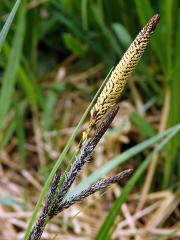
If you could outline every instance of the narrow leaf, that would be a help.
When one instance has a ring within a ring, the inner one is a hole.
[[[13,90],[16,78],[17,69],[20,61],[24,36],[25,24],[25,4],[23,4],[20,9],[18,18],[16,31],[14,36],[12,48],[8,61],[4,74],[2,88],[0,94],[0,109],[1,113],[0,116],[0,130],[2,129],[4,121],[6,117],[11,101],[11,97]]]
[[[19,6],[21,2],[21,0],[17,0],[14,6],[7,19],[0,33],[0,53],[2,48],[3,43],[5,40],[10,28],[16,13]]]
[[[101,240],[107,240],[109,235],[109,233],[116,217],[119,213],[119,211],[122,205],[125,201],[127,199],[128,195],[131,191],[142,174],[146,169],[149,163],[155,154],[157,154],[160,150],[164,149],[163,148],[172,137],[180,130],[180,126],[177,126],[177,128],[172,130],[164,140],[162,140],[160,144],[154,149],[152,153],[148,155],[148,156],[144,161],[139,167],[136,171],[135,173],[126,185],[123,190],[121,194],[117,200],[116,201],[103,224],[99,232],[96,237],[96,239]]]

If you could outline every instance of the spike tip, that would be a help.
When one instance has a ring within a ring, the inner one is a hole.
[[[160,17],[160,16],[161,15],[157,14],[153,16],[150,20],[146,26],[149,31],[149,33],[153,33],[153,32],[155,29],[159,21]]]

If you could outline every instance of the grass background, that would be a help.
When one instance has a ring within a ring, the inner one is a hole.
[[[102,226],[97,228],[97,239],[104,239],[115,231],[117,215],[121,206],[128,198],[130,189],[135,186],[143,207],[149,192],[171,191],[175,199],[178,192],[180,173],[180,135],[179,130],[180,116],[179,106],[180,46],[180,2],[176,0],[152,1],[135,0],[93,1],[54,0],[40,1],[14,1],[2,0],[0,4],[0,134],[0,145],[2,168],[1,174],[8,179],[6,184],[12,181],[16,183],[16,187],[22,188],[22,195],[14,196],[10,189],[6,192],[2,191],[0,199],[4,211],[17,211],[16,202],[18,198],[32,210],[39,196],[39,192],[46,180],[54,165],[64,147],[71,150],[60,157],[56,164],[56,168],[63,162],[62,169],[66,165],[80,138],[80,134],[76,134],[80,129],[81,117],[110,69],[118,62],[122,55],[138,32],[154,13],[160,13],[161,19],[149,46],[121,98],[123,104],[130,104],[134,110],[126,112],[131,128],[124,134],[128,139],[128,143],[121,141],[116,141],[116,149],[112,146],[111,151],[118,156],[107,162],[101,161],[102,166],[86,179],[77,187],[76,191],[114,169],[118,164],[113,165],[120,157],[119,163],[132,158],[133,147],[137,148],[136,157],[130,163],[139,168],[132,181],[120,197],[119,204],[115,203],[117,208],[108,209],[109,214]],[[108,134],[107,141],[111,141],[111,137],[121,134],[121,127],[119,122]],[[16,236],[25,232],[26,227],[17,226],[12,230]],[[153,156],[148,147],[153,146],[158,140],[160,147]],[[27,173],[39,182],[38,188],[34,187],[32,180],[28,180]],[[74,128],[79,123],[76,133],[71,138],[67,146],[66,144]],[[158,139],[162,132],[173,126],[167,134]],[[169,216],[172,223],[177,225],[177,217]],[[5,206],[4,198],[10,201],[9,207]],[[164,229],[169,228],[165,222],[169,219],[164,217]],[[25,217],[22,221],[28,223],[29,217]],[[20,179],[24,178],[24,171],[26,176],[23,185]],[[103,156],[108,159],[108,149]],[[106,197],[102,196],[101,202],[106,202]],[[47,181],[44,190],[44,196],[47,191]],[[102,215],[101,224],[106,217]],[[87,175],[94,169],[87,170]],[[143,173],[148,166],[147,174]],[[151,159],[144,162],[144,158]],[[5,236],[2,230],[2,239]],[[32,196],[33,200],[29,201]]]

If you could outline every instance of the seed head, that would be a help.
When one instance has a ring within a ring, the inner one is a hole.
[[[120,96],[125,86],[128,79],[138,63],[146,47],[155,28],[159,20],[160,16],[156,13],[139,33],[135,39],[129,47],[118,64],[113,71],[108,81],[97,100],[96,104],[94,106],[91,111],[91,116],[87,130],[83,132],[82,141],[83,143],[87,139],[90,133],[92,128],[100,122],[107,112],[112,107],[119,102]]]
[[[126,83],[132,72],[135,68],[145,49],[154,30],[157,24],[159,19],[159,15],[158,14],[153,16],[147,24],[140,32],[130,46],[116,67],[113,71],[108,81],[103,90],[98,98],[97,102],[91,111],[91,121],[93,121],[93,124],[96,124],[101,120],[108,110],[110,108],[116,104],[119,100],[121,94],[126,84]]]

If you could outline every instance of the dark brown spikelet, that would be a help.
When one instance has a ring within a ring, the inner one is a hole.
[[[83,190],[78,194],[74,195],[70,198],[69,199],[62,202],[58,202],[56,208],[51,210],[51,216],[55,216],[56,215],[60,212],[74,204],[81,201],[87,197],[95,193],[96,192],[106,188],[112,184],[115,183],[122,183],[128,180],[131,175],[133,171],[132,169],[128,169],[111,177],[105,178],[107,179],[102,179],[93,184],[89,187],[88,188]]]
[[[82,146],[78,155],[75,160],[66,176],[64,181],[61,187],[58,191],[57,196],[57,201],[55,201],[52,207],[51,212],[55,212],[58,203],[61,202],[66,195],[74,181],[79,174],[85,164],[91,160],[92,152],[93,154],[94,149],[109,127],[116,115],[119,109],[119,106],[114,106],[109,112],[104,120],[103,120],[98,128],[92,138],[88,139],[84,145]]]

